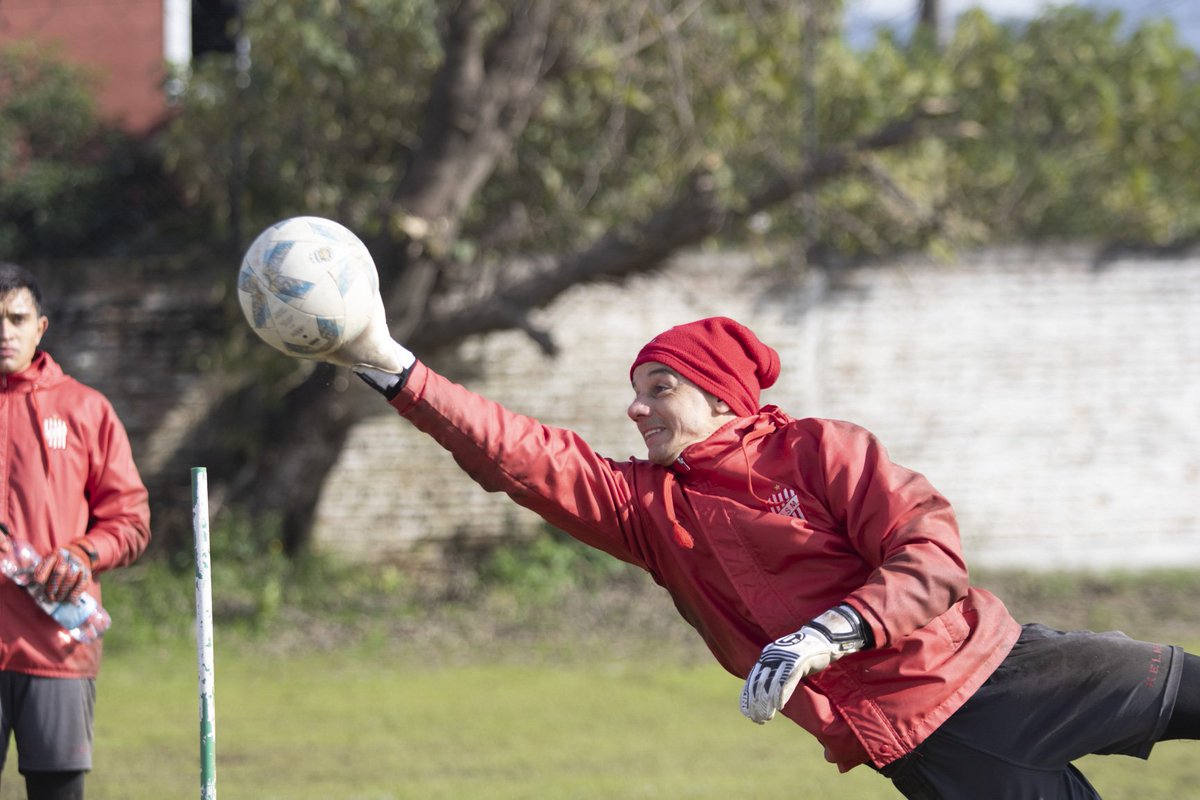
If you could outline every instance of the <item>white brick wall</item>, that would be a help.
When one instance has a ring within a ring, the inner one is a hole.
[[[763,397],[794,415],[852,419],[878,433],[894,459],[924,473],[954,502],[970,563],[987,567],[1088,568],[1200,565],[1200,259],[1127,259],[1096,266],[1096,252],[1082,248],[988,251],[968,254],[952,265],[911,258],[871,268],[797,275],[757,265],[745,254],[695,254],[620,288],[606,285],[575,289],[534,319],[553,333],[563,352],[557,359],[544,358],[522,333],[506,333],[469,340],[458,350],[459,363],[434,366],[511,408],[578,431],[600,451],[619,459],[644,453],[624,410],[629,400],[628,365],[642,344],[665,327],[718,313],[742,320],[782,353],[783,375]],[[316,535],[319,546],[338,542],[354,551],[404,553],[456,537],[490,537],[538,521],[502,496],[488,495],[460,474],[450,458],[397,417],[383,416],[358,427],[321,494]]]

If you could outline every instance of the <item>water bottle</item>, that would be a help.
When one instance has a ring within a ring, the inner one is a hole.
[[[75,602],[49,600],[45,596],[43,586],[34,580],[34,574],[42,559],[28,542],[9,536],[10,550],[0,555],[0,573],[26,589],[38,605],[62,627],[65,634],[77,642],[90,643],[100,638],[111,625],[111,618],[92,595],[84,591]]]

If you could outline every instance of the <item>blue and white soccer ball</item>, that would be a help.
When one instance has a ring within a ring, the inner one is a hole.
[[[319,360],[359,336],[371,321],[371,312],[378,295],[378,276],[372,257],[363,242],[351,231],[335,221],[313,216],[302,216],[282,220],[265,229],[253,242],[243,258],[238,277],[238,295],[243,313],[256,334],[266,343],[288,355]]]

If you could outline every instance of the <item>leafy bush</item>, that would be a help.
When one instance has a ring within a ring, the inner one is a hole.
[[[598,585],[619,580],[635,568],[547,526],[540,534],[528,540],[504,544],[491,551],[483,560],[478,571],[483,587],[508,590],[533,598],[548,598],[564,591],[593,588]]]
[[[26,42],[0,47],[0,258],[9,260],[86,254],[99,255],[124,251],[173,205],[173,194],[163,181],[159,160],[150,147],[101,121],[95,106],[93,81],[81,68],[67,64],[55,52],[46,52]]]
[[[309,553],[290,558],[284,554],[277,524],[253,524],[245,514],[221,514],[210,530],[211,578],[214,624],[227,636],[256,640],[270,639],[292,626],[315,628],[341,627],[345,636],[370,636],[374,630],[421,617],[434,607],[447,614],[467,614],[499,597],[511,598],[527,609],[550,605],[573,592],[593,590],[643,577],[642,571],[584,545],[549,527],[532,539],[500,544],[473,558],[458,560],[446,567],[456,574],[436,587],[414,575],[414,568],[392,563],[350,563],[329,554]],[[195,635],[195,564],[191,551],[166,558],[149,558],[104,576],[104,602],[115,622],[106,639],[112,648],[164,644]]]

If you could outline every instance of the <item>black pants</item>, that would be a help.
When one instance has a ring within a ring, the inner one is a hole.
[[[1147,758],[1155,742],[1167,736],[1181,682],[1185,657],[1180,648],[1133,640],[1120,633],[1060,632],[1041,625],[1026,625],[1010,655],[969,701],[909,755],[881,770],[909,800],[1095,800],[1099,795],[1071,762],[1087,754],[1123,754]]]

